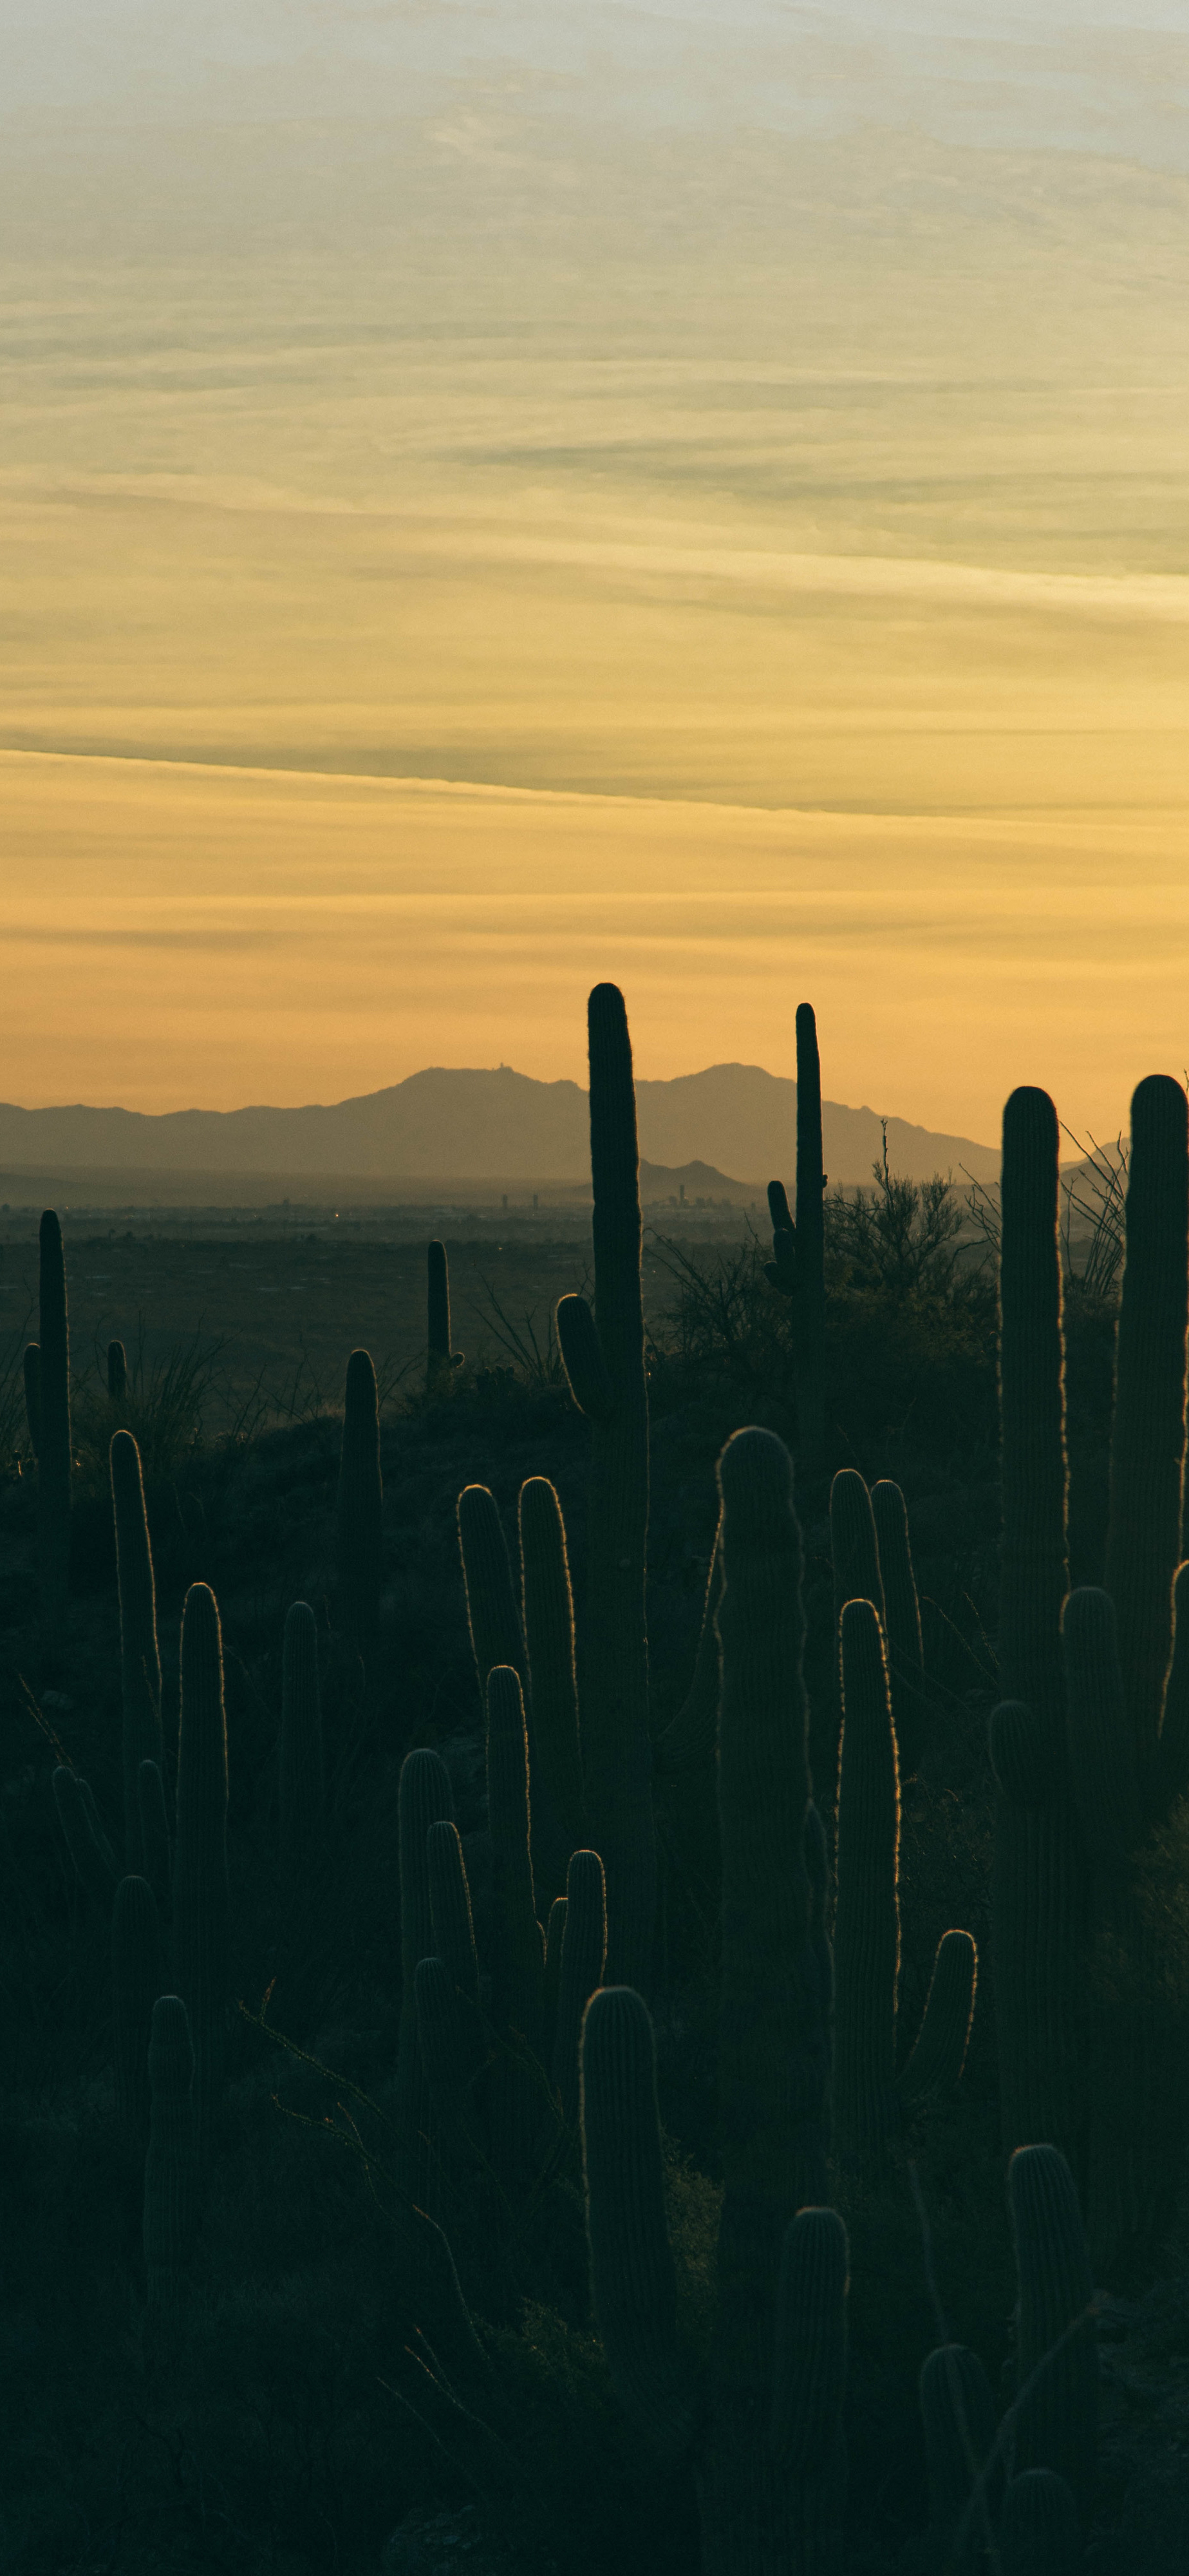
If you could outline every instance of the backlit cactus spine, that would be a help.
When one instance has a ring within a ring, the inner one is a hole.
[[[374,1650],[382,1579],[382,1490],[376,1378],[369,1352],[358,1348],[350,1354],[346,1373],[344,1420],[337,1507],[336,1544],[340,1622],[347,1637],[366,1667]]]
[[[606,1871],[609,1976],[647,1989],[652,1973],[657,1884],[645,1599],[645,1567],[649,1503],[648,1408],[642,1297],[638,1146],[631,1048],[623,997],[616,986],[602,983],[589,994],[588,1016],[595,1312],[577,1295],[561,1299],[557,1313],[558,1338],[571,1393],[592,1426],[585,1617],[579,1671],[587,1830]]]
[[[643,2000],[629,1988],[603,1988],[587,2006],[582,2051],[582,2113],[594,2308],[620,2396],[662,2455],[690,2454],[699,2495],[705,2576],[794,2567],[810,2576],[840,2569],[844,2472],[840,2417],[845,2341],[846,2235],[835,2212],[798,2207],[790,2139],[800,2110],[794,2069],[806,2042],[811,1992],[801,1973],[813,1930],[813,1892],[805,1857],[809,1791],[802,1657],[801,1552],[788,1453],[772,1434],[754,1429],[735,1434],[720,1459],[724,1585],[718,1621],[722,1648],[719,1784],[723,1855],[721,2014],[719,2068],[724,2184],[709,2379],[701,2388],[677,2337],[674,2271],[666,2230],[651,2024]]]
[[[37,1440],[38,1566],[43,1625],[47,1627],[62,1616],[68,1595],[70,1551],[72,1448],[66,1279],[60,1223],[56,1213],[47,1209],[42,1215],[39,1234],[39,1335],[38,1392],[39,1428]]]
[[[139,1793],[140,1764],[146,1760],[162,1766],[161,1675],[156,1619],[155,1582],[139,1450],[132,1433],[122,1429],[113,1434],[108,1455],[114,1517],[120,1619],[125,1856],[127,1870],[138,1873],[145,1867]]]
[[[187,2012],[194,2053],[195,2137],[200,2166],[205,2177],[213,2155],[225,2075],[226,2017],[229,1992],[227,1826],[228,1780],[221,1633],[217,1604],[209,1586],[192,1584],[184,1603],[181,1638],[181,1685],[173,1897],[174,1974]]]

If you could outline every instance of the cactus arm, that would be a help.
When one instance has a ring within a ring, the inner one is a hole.
[[[558,1343],[570,1391],[576,1406],[591,1423],[610,1424],[615,1410],[615,1389],[602,1355],[594,1315],[585,1298],[572,1293],[559,1300],[555,1314]]]
[[[796,1296],[798,1282],[794,1220],[789,1208],[784,1183],[773,1181],[767,1185],[768,1208],[773,1232],[773,1260],[764,1265],[765,1275],[771,1285],[790,1299]]]
[[[674,2459],[689,2448],[698,2420],[692,2379],[677,2339],[675,2274],[666,2225],[653,2032],[645,2003],[631,1988],[606,1987],[591,1996],[582,2026],[580,2092],[587,2221],[594,2313],[616,2390],[626,2411],[662,2458]]]
[[[1185,1442],[1186,1340],[1189,1299],[1189,1114],[1183,1087],[1167,1076],[1151,1076],[1136,1086],[1131,1105],[1131,1148],[1126,1207],[1126,1251],[1118,1326],[1105,1585],[1116,1605],[1129,1727],[1146,1788],[1154,1763],[1171,1646],[1171,1585],[1180,1554]]]
[[[290,1876],[311,1864],[318,1854],[324,1825],[324,1771],[316,1622],[312,1608],[304,1601],[292,1602],[286,1615],[282,1654],[282,1704],[278,1759],[279,1836],[283,1867]]]
[[[547,1478],[533,1477],[522,1485],[518,1504],[524,1631],[530,1701],[530,1754],[533,1794],[532,1851],[535,1880],[544,1905],[564,1888],[569,1854],[584,1843],[585,1832],[572,1596],[564,1524],[556,1492]]]
[[[883,1630],[886,1614],[875,1523],[870,1495],[862,1475],[853,1469],[842,1469],[833,1477],[830,1494],[830,1525],[834,1578],[835,1620],[840,1621],[846,1603],[857,1600],[872,1603]]]
[[[853,1599],[841,1611],[840,1644],[844,1717],[839,1778],[837,1837],[837,1896],[834,1929],[835,2009],[835,2119],[842,2151],[862,2170],[878,2170],[895,2125],[894,2100],[899,1933],[898,1886],[899,1796],[894,1729],[880,1621],[869,1599]]]
[[[579,2110],[579,2047],[583,2018],[590,1998],[601,1985],[606,1953],[606,1919],[604,1874],[598,1854],[586,1850],[573,1853],[569,1866],[562,1935],[553,2062],[553,2079],[567,2127],[576,2130]]]
[[[193,2044],[195,2133],[201,2171],[206,2175],[213,2152],[225,2074],[226,2014],[229,1987],[227,1827],[228,1777],[220,1620],[214,1593],[204,1584],[192,1584],[185,1598],[181,1640],[181,1691],[173,1900],[174,1971],[186,2007]]]
[[[897,2081],[897,2091],[903,2108],[909,2112],[938,2094],[953,2089],[961,2077],[973,2018],[977,1981],[977,1947],[971,1935],[961,1930],[948,1930],[938,1945],[921,2027],[913,2050]]]
[[[794,2477],[812,2480],[832,2463],[840,2430],[846,2371],[846,2302],[849,2283],[849,2253],[845,2224],[834,2210],[822,2206],[803,2208],[784,2232],[776,2303],[770,2440],[773,2452]]]
[[[920,1748],[924,1718],[924,1677],[921,1620],[904,1496],[898,1484],[883,1478],[871,1488],[871,1502],[885,1606],[885,1632],[901,1782],[912,1776]]]
[[[945,2344],[927,2355],[918,2380],[930,2504],[929,2536],[944,2565],[969,2576],[985,2565],[983,2543],[993,2534],[1003,2475],[996,2464],[984,2484],[981,2474],[995,2447],[995,2417],[991,2390],[983,2364],[972,2351],[958,2344]]]
[[[110,1442],[109,1465],[115,1534],[120,1621],[125,1852],[127,1869],[139,1873],[144,1863],[138,1792],[139,1768],[144,1759],[162,1766],[161,1677],[156,1618],[155,1582],[139,1449],[130,1431],[118,1430]]]
[[[72,1450],[66,1277],[60,1223],[54,1210],[42,1214],[39,1235],[39,1347],[40,1435],[37,1451],[38,1565],[43,1623],[51,1623],[64,1613],[68,1590],[70,1553]]]
[[[1077,2196],[1067,2163],[1057,2149],[1046,2144],[1021,2148],[1012,2156],[1008,2173],[1008,2193],[1016,2255],[1018,2287],[1016,2358],[1019,2390],[1015,2414],[1015,2460],[1018,2468],[1048,2468],[1069,2481],[1082,2515],[1087,2517],[1093,2500],[1099,2380],[1091,2269]]]
[[[474,2004],[479,2002],[479,1977],[469,1888],[461,1842],[456,1825],[446,1816],[437,1816],[427,1829],[426,1853],[432,1953],[443,1961],[456,1988]],[[417,1931],[411,1933],[411,1946],[416,1946]]]
[[[348,1638],[366,1666],[374,1646],[383,1569],[382,1498],[377,1389],[373,1364],[369,1352],[357,1348],[349,1357],[346,1374],[343,1436],[337,1501],[336,1550],[340,1618]]]
[[[498,1508],[489,1489],[475,1483],[464,1488],[458,1498],[457,1517],[469,1626],[481,1704],[485,1706],[488,1677],[496,1665],[510,1665],[524,1680],[527,1664],[508,1551]]]
[[[159,1914],[151,1886],[139,1875],[126,1875],[117,1885],[112,1917],[113,2048],[117,2113],[123,2135],[143,2149],[147,2143],[150,2117],[149,2053],[154,2006],[162,1989],[162,1944]]]

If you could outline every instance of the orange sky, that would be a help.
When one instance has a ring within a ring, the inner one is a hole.
[[[778,54],[793,20],[755,0],[756,80],[740,108],[747,58],[709,12],[615,19],[645,49],[629,81],[562,18],[495,15],[523,71],[431,64],[373,108],[340,65],[334,113],[279,77],[254,1],[216,40],[200,10],[202,109],[137,88],[140,68],[47,46],[44,108],[2,127],[4,409],[0,419],[0,776],[4,896],[0,1095],[31,1105],[77,1098],[147,1108],[340,1098],[440,1061],[582,1075],[586,989],[607,974],[626,988],[640,1070],[655,1077],[735,1058],[791,1071],[794,1004],[816,1002],[829,1095],[990,1140],[1014,1082],[1046,1083],[1071,1125],[1114,1133],[1139,1075],[1187,1061],[1189,185],[1122,37],[1011,55],[936,45],[897,126],[877,122],[891,60],[911,90],[915,58],[838,29],[838,58]],[[68,62],[125,102],[49,105]],[[462,5],[440,27],[486,43],[495,21]],[[565,36],[568,68],[532,66]]]

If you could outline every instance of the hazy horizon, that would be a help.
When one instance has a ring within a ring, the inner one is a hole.
[[[1007,10],[983,6],[561,5],[133,7],[55,0],[10,30],[0,163],[6,403],[0,430],[0,512],[8,571],[0,771],[7,850],[0,1092],[25,1101],[109,1097],[144,1109],[349,1096],[434,1062],[515,1061],[539,1078],[584,1078],[586,990],[605,975],[624,986],[641,1074],[737,1059],[792,1073],[795,1002],[817,1005],[826,1090],[940,1130],[992,1138],[1014,1083],[1043,1082],[1072,1128],[1114,1134],[1140,1075],[1185,1066],[1189,366],[1189,6]]]

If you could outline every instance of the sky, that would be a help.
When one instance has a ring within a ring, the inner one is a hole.
[[[583,1077],[587,988],[606,975],[625,987],[639,1071],[654,1078],[732,1059],[792,1072],[795,1003],[816,1003],[827,1095],[990,1140],[1015,1082],[1043,1082],[1076,1132],[1115,1133],[1143,1073],[1184,1070],[1189,949],[1189,2],[785,7],[771,0],[366,6],[4,1],[5,100],[0,118],[0,529],[1,1095],[28,1104],[84,1098],[149,1109],[341,1098],[441,1062]]]

